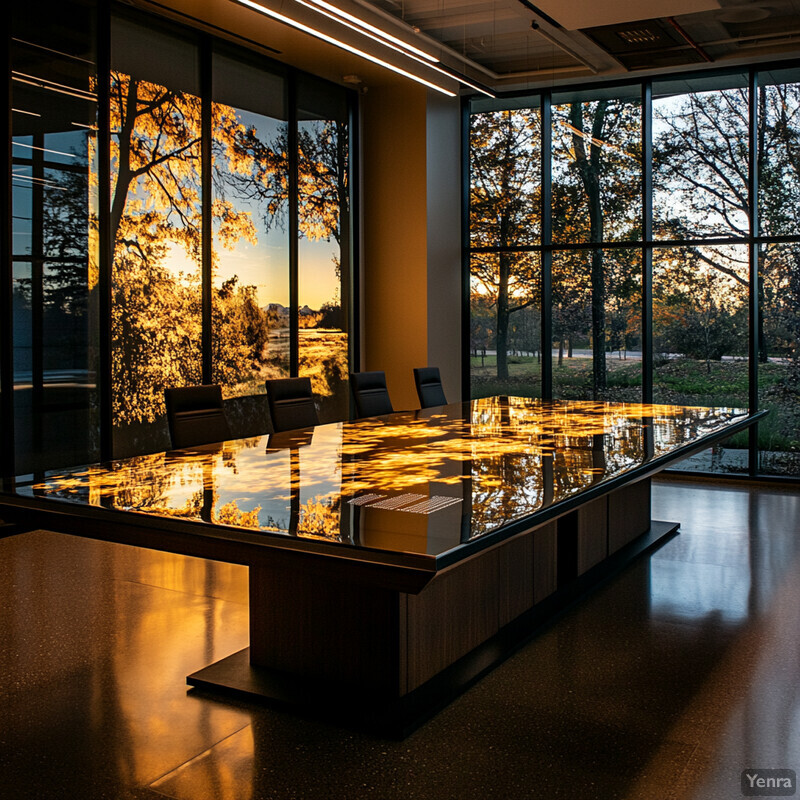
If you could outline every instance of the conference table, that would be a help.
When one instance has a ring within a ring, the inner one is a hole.
[[[498,396],[426,409],[129,458],[15,479],[0,496],[2,517],[41,528],[245,565],[249,568],[250,646],[186,677],[193,690],[279,703],[403,735],[505,658],[558,611],[637,556],[675,534],[680,523],[651,520],[650,479],[655,473],[744,429],[763,415],[737,409],[581,401],[554,401]]]

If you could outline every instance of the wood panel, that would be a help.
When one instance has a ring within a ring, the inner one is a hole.
[[[553,521],[536,529],[533,533],[533,599],[536,604],[557,590],[557,522]]]
[[[532,607],[534,603],[534,532],[529,532],[511,539],[498,548],[497,600],[498,604],[498,629]]]
[[[250,568],[250,663],[302,676],[376,691],[394,698],[400,694],[401,628],[400,610],[401,596],[397,591],[337,580],[335,576],[328,579],[298,571],[289,571],[266,565]]]
[[[535,603],[551,594],[556,589],[556,525],[555,521],[518,535],[439,574],[419,595],[406,595],[408,618],[407,625],[408,691],[412,690],[450,665],[497,633],[501,628],[533,608]]]
[[[581,575],[607,557],[608,549],[607,496],[603,496],[580,507],[577,511],[577,574]]]
[[[497,548],[492,548],[440,573],[419,595],[407,595],[408,620],[407,626],[408,690],[414,689],[497,632],[498,628],[498,588],[499,558]]]
[[[609,496],[608,515],[609,547],[609,554],[613,553],[639,536],[650,528],[651,516],[651,482],[649,478],[621,488]]]

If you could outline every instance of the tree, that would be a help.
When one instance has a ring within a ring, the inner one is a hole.
[[[348,127],[346,122],[335,120],[311,120],[298,124],[298,229],[300,237],[312,240],[335,240],[340,254],[333,259],[339,279],[345,278],[340,265],[349,261],[348,237],[343,235],[343,223],[350,211]],[[270,142],[261,139],[254,128],[241,129],[235,139],[226,145],[236,168],[224,177],[228,187],[238,196],[259,200],[267,230],[276,225],[284,224],[291,195],[289,180],[289,138],[288,125],[284,124]]]
[[[350,211],[349,182],[349,130],[346,122],[333,119],[317,119],[298,122],[297,161],[297,217],[299,238],[311,241],[333,241],[336,245],[331,257],[338,287],[320,308],[300,315],[299,373],[311,378],[314,391],[322,404],[321,413],[324,418],[340,419],[347,415],[348,346],[347,333],[349,316],[350,270],[341,267],[350,263],[349,216]],[[232,197],[246,198],[260,207],[266,231],[284,226],[289,217],[289,204],[294,196],[289,179],[289,126],[283,123],[271,138],[261,138],[253,127],[243,127],[228,148],[236,168],[225,175],[218,191]]]
[[[111,73],[112,170],[113,179],[110,224],[114,247],[112,314],[114,414],[118,423],[153,422],[163,411],[163,390],[166,386],[197,382],[201,379],[202,301],[199,276],[203,225],[213,225],[216,245],[211,254],[212,276],[216,274],[222,248],[233,247],[242,239],[256,244],[257,234],[248,206],[241,199],[256,200],[268,229],[285,221],[290,192],[286,125],[269,141],[251,125],[244,125],[237,110],[220,103],[211,103],[212,164],[201,164],[201,99],[120,73]],[[299,134],[298,183],[300,236],[338,241],[340,254],[348,258],[341,222],[349,209],[346,124],[333,121],[302,122]],[[273,368],[274,356],[267,352],[269,324],[275,313],[258,308],[255,286],[241,286],[235,274],[212,291],[212,354],[214,378],[229,387]],[[210,169],[214,190],[210,219],[203,220],[201,189],[202,169]],[[328,322],[343,325],[339,299],[331,297],[324,315]],[[329,366],[324,374],[339,377],[340,346],[335,348],[336,367]],[[336,257],[335,267],[341,278],[341,259]]]
[[[707,373],[711,374],[711,361],[720,361],[724,355],[746,352],[746,316],[743,321],[742,308],[747,309],[741,298],[741,288],[727,276],[704,264],[694,257],[670,251],[674,261],[669,267],[672,278],[670,283],[659,285],[654,304],[668,308],[668,314],[661,312],[656,322],[660,332],[661,346],[672,352],[700,360],[705,362]]]
[[[555,242],[581,242],[601,245],[610,239],[635,239],[640,235],[641,149],[641,105],[624,97],[584,102],[571,102],[553,108],[553,236]],[[562,351],[565,336],[569,342],[577,332],[583,310],[590,313],[593,374],[592,391],[594,397],[602,396],[606,388],[607,319],[606,315],[609,281],[606,253],[600,246],[588,251],[589,269],[557,271],[556,259],[553,266],[554,329],[559,325],[559,357]],[[584,258],[583,253],[561,258],[559,264],[573,266]],[[628,287],[629,283],[621,283],[616,287],[620,290]],[[565,308],[555,310],[560,301]]]
[[[199,272],[202,246],[201,163],[201,99],[114,71],[111,78],[112,177],[110,232],[114,247],[112,274],[112,352],[113,410],[116,424],[154,421],[163,411],[163,390],[166,386],[201,382],[201,290]],[[231,242],[243,237],[253,240],[254,232],[250,216],[237,210],[223,201],[211,206],[220,241]],[[216,105],[211,119],[215,142],[233,142],[241,129],[234,116]],[[231,361],[225,369],[241,372],[249,363],[236,342],[217,356]],[[169,263],[175,253],[182,253],[184,268],[178,270]],[[242,302],[248,303],[247,291],[237,295]]]
[[[495,341],[498,380],[508,380],[509,322],[513,314],[538,302],[539,260],[531,253],[505,252],[501,249],[534,242],[538,239],[540,183],[539,175],[540,121],[537,108],[515,111],[491,112],[473,115],[470,130],[470,239],[472,247],[486,247],[501,248],[497,253],[474,256],[470,267],[474,291],[491,298],[496,310]]]

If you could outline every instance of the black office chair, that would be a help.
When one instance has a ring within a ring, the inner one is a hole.
[[[315,405],[310,379],[305,376],[295,378],[273,379],[265,381],[267,398],[274,433],[311,427],[318,425],[319,421]]]
[[[357,416],[361,418],[388,414],[394,411],[386,384],[385,372],[381,371],[350,373],[350,382],[356,406]]]
[[[443,390],[439,369],[436,367],[426,367],[413,369],[416,388],[421,408],[423,409],[447,404],[447,400]]]
[[[233,438],[223,407],[221,387],[217,385],[199,385],[166,389],[164,393],[170,435],[173,449],[179,449],[220,442]]]

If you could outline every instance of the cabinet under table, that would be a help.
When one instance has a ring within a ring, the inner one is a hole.
[[[356,579],[337,570],[308,572],[302,560],[269,562],[250,567],[250,647],[187,677],[189,684],[206,690],[230,691],[251,698],[265,698],[378,728],[388,733],[407,733],[429,714],[505,658],[554,613],[605,576],[677,530],[677,523],[655,523],[650,521],[650,479],[644,478],[541,524],[515,534],[436,572],[419,591],[405,591],[368,569]]]

